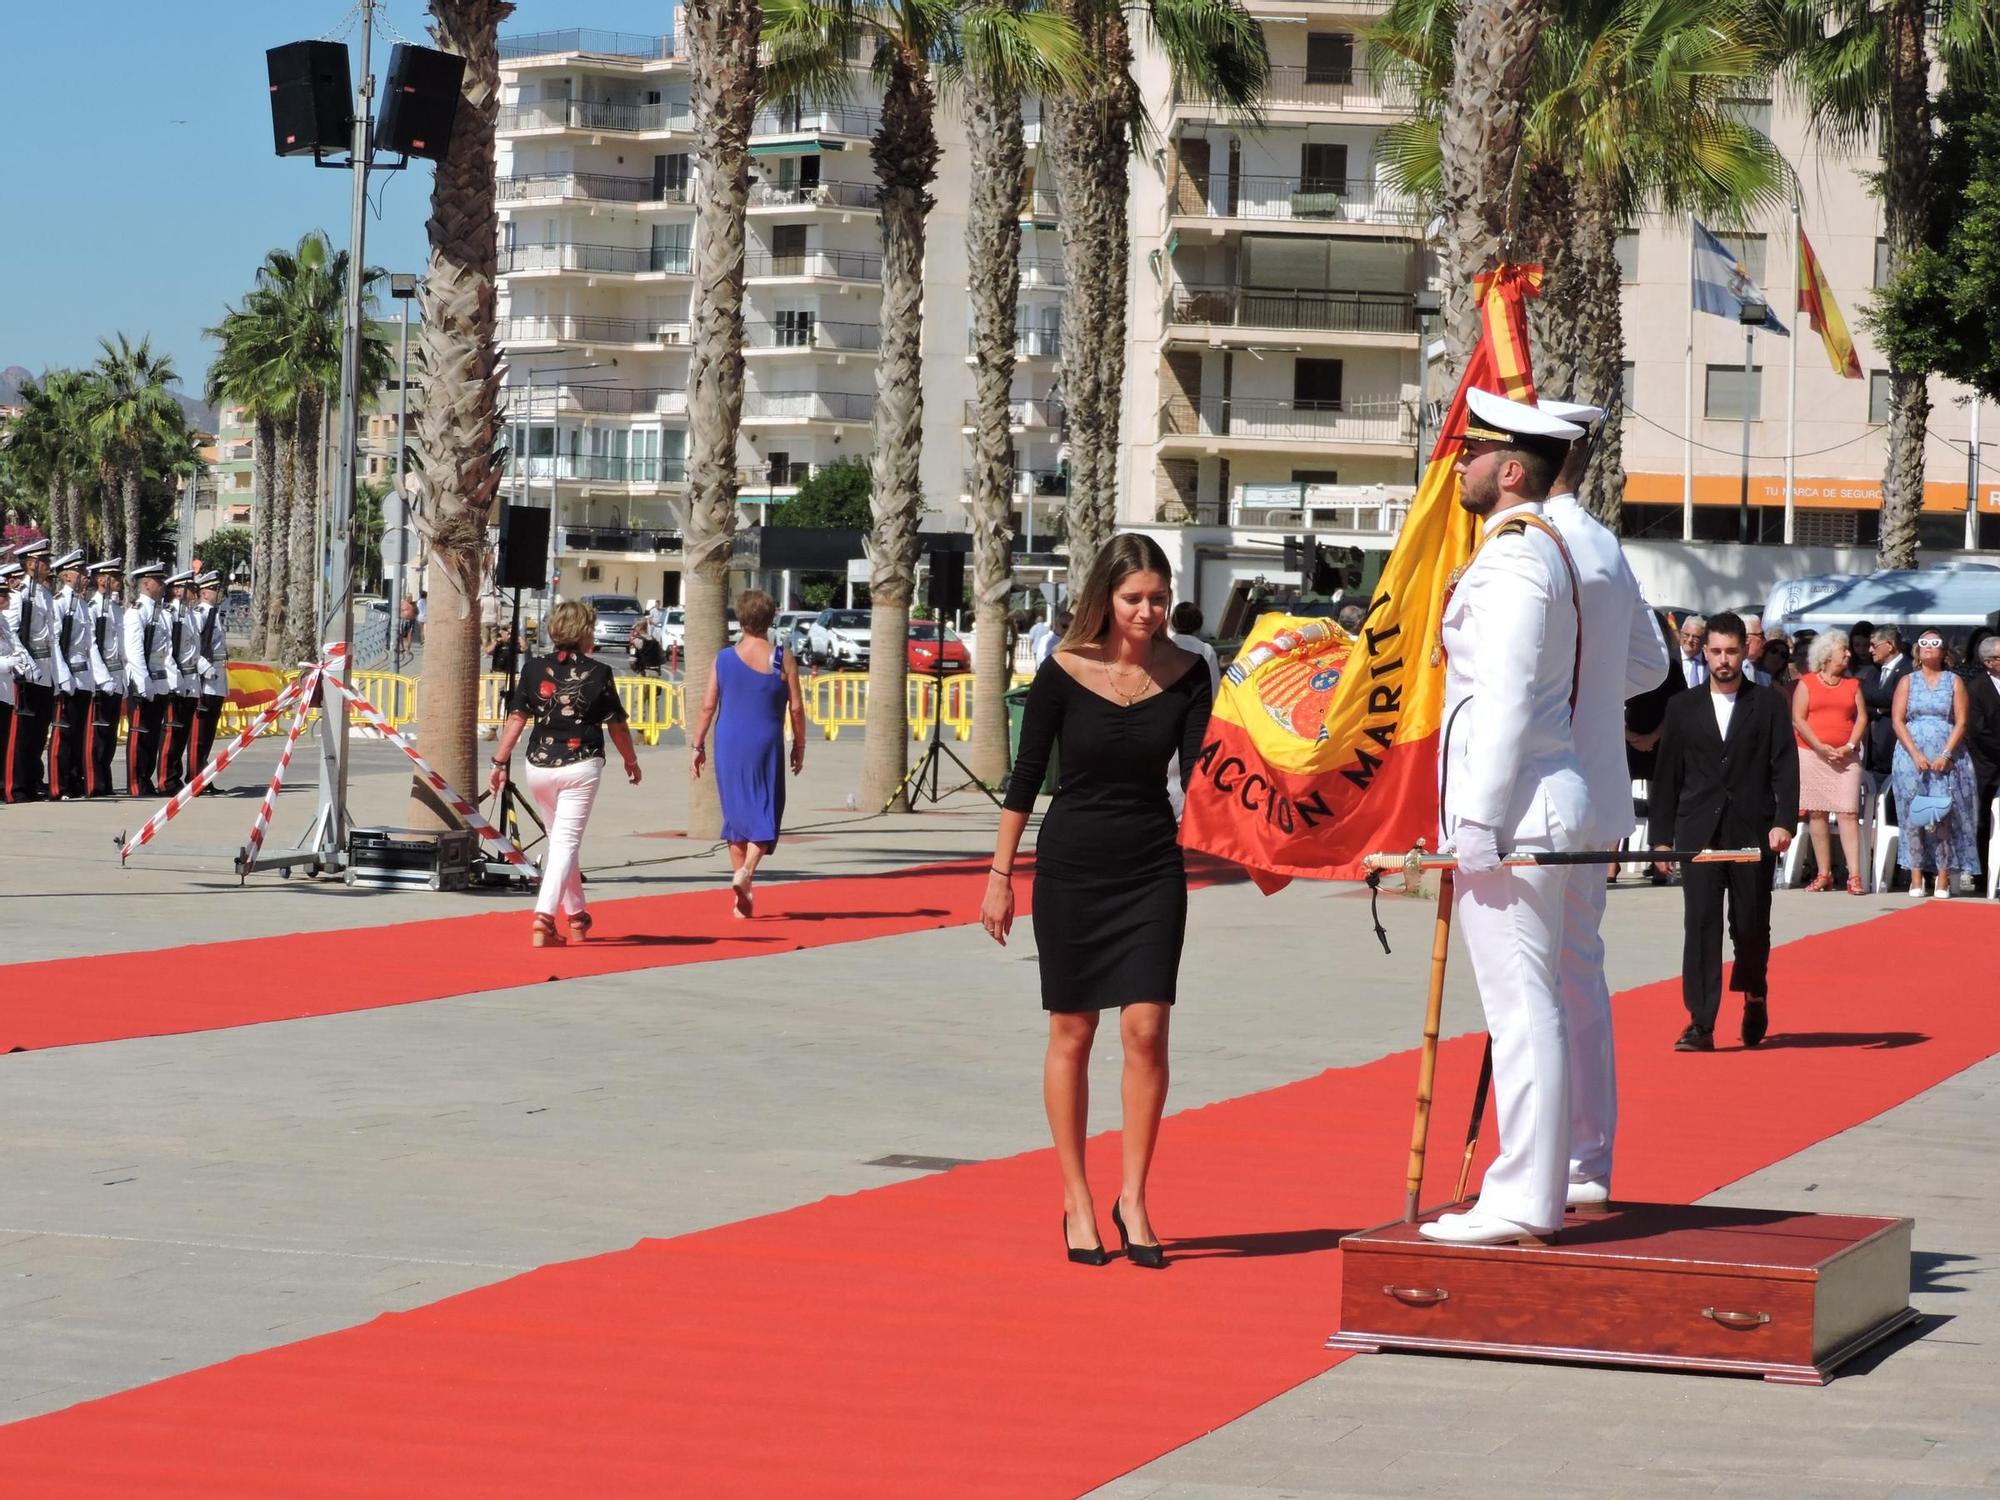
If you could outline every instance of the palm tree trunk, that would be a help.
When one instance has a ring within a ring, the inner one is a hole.
[[[1547,13],[1547,0],[1468,0],[1455,33],[1452,101],[1441,122],[1441,258],[1447,355],[1446,388],[1454,387],[1478,333],[1478,315],[1471,279],[1510,252],[1514,179],[1524,121],[1524,107],[1540,32]]]
[[[498,26],[515,9],[509,0],[430,0],[434,42],[466,60],[448,156],[436,166],[428,231],[430,254],[421,292],[422,328],[417,365],[425,382],[425,399],[418,405],[415,444],[428,499],[429,561],[425,582],[429,597],[417,715],[419,748],[448,783],[470,795],[477,782],[476,732],[481,658],[477,601],[488,558],[487,533],[502,472],[493,460],[500,438],[500,358],[494,341],[498,228],[494,144],[499,101]],[[412,816],[418,826],[437,827],[448,822],[426,788],[413,782]]]
[[[966,84],[965,113],[970,155],[971,195],[967,219],[968,289],[974,320],[976,402],[971,507],[975,642],[973,720],[970,759],[974,774],[991,785],[1004,780],[1010,763],[1005,693],[1011,678],[1007,656],[1007,605],[1013,582],[1011,559],[1013,469],[1008,409],[1016,360],[1020,246],[1017,198],[1026,158],[1020,92],[975,74]]]
[[[759,44],[763,16],[759,0],[689,0],[683,11],[690,51],[700,223],[694,247],[689,376],[689,500],[683,544],[685,704],[698,712],[714,664],[725,646],[728,566],[737,517],[738,453],[744,381],[744,289],[749,143],[761,75]],[[713,775],[691,784],[687,831],[694,837],[712,840],[721,832],[721,811]]]
[[[1888,108],[1885,123],[1883,195],[1885,226],[1892,275],[1921,245],[1925,221],[1930,133],[1927,50],[1924,36],[1926,0],[1894,0],[1887,13]],[[1887,570],[1916,568],[1920,525],[1925,489],[1924,460],[1929,407],[1927,371],[1901,367],[1892,361],[1887,459],[1878,545],[1878,565]]]
[[[320,655],[319,624],[313,589],[320,572],[319,523],[321,500],[319,478],[323,394],[309,388],[300,392],[296,407],[297,438],[295,446],[296,487],[288,518],[289,531],[283,539],[288,555],[285,629],[278,639],[281,662],[287,667],[317,661]]]
[[[75,539],[73,545],[82,546],[87,543],[89,533],[86,500],[83,487],[77,474],[72,471],[65,473],[63,480],[63,501],[69,516],[71,532]],[[113,540],[108,531],[98,539],[99,558],[111,553]],[[132,565],[129,559],[126,566]]]
[[[140,544],[142,483],[143,472],[140,456],[135,452],[127,455],[120,469],[120,496],[122,504],[126,557],[138,557]]]
[[[1580,302],[1585,311],[1578,323],[1575,350],[1575,399],[1602,405],[1606,413],[1594,440],[1579,495],[1580,502],[1615,533],[1620,527],[1625,476],[1622,465],[1623,365],[1622,287],[1617,255],[1618,219],[1607,184],[1585,180],[1578,185],[1576,219],[1570,267],[1582,290]]]
[[[1525,263],[1542,265],[1544,272],[1542,294],[1531,310],[1530,323],[1534,381],[1539,393],[1567,400],[1576,386],[1581,324],[1592,312],[1573,252],[1576,229],[1576,196],[1571,178],[1559,164],[1539,163],[1530,171],[1526,185],[1520,255]]]
[[[880,183],[883,245],[881,334],[873,433],[870,557],[871,652],[861,798],[870,807],[879,807],[895,796],[908,766],[907,629],[914,589],[918,533],[923,505],[920,466],[922,443],[922,314],[926,220],[940,152],[934,128],[935,98],[921,58],[899,51],[890,59],[880,125],[871,144]]]
[[[65,490],[65,470],[58,464],[49,475],[48,498],[49,533],[53,554],[60,556],[79,543],[71,540],[72,531]]]
[[[265,594],[261,653],[276,659],[281,666],[288,595],[291,584],[289,545],[291,514],[299,488],[298,433],[295,416],[289,415],[277,419],[277,451],[275,463],[274,503],[271,508],[271,532],[269,566],[270,582]]]
[[[251,588],[251,655],[258,656],[265,652],[265,628],[272,583],[273,514],[277,501],[277,423],[270,415],[258,415],[253,422],[253,470]]]

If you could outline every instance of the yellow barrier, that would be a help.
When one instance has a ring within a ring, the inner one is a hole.
[[[946,677],[942,680],[943,697],[941,723],[961,742],[969,739],[972,731],[973,691],[974,677],[970,672]],[[930,676],[912,676],[907,681],[907,714],[913,740],[928,738],[933,718],[933,694],[939,684]]]
[[[684,684],[658,678],[626,676],[615,679],[631,732],[649,745],[655,745],[665,730],[686,725]]]
[[[864,673],[829,673],[806,678],[802,683],[808,719],[820,728],[826,741],[835,740],[842,728],[865,726],[868,678]]]

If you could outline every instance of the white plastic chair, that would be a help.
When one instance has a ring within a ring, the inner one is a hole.
[[[2000,795],[1995,796],[1989,816],[1991,832],[1986,853],[1986,862],[1988,874],[1987,898],[1994,899],[2000,895]]]
[[[1889,794],[1885,791],[1879,793],[1873,804],[1871,822],[1875,835],[1873,867],[1873,889],[1878,893],[1888,891],[1890,873],[1894,870],[1899,848],[1899,834],[1895,825],[1889,818]]]
[[[1793,839],[1786,853],[1781,874],[1777,883],[1780,887],[1789,888],[1795,885],[1799,867],[1809,840],[1809,819],[1802,815],[1794,833]]]

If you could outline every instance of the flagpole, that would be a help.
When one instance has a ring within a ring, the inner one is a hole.
[[[1783,541],[1787,546],[1794,545],[1795,517],[1796,390],[1798,369],[1799,311],[1803,304],[1804,271],[1802,249],[1802,226],[1799,200],[1795,194],[1792,206],[1792,225],[1794,234],[1795,320],[1791,345],[1788,377],[1783,527]]]
[[[1694,540],[1693,476],[1695,379],[1693,358],[1695,329],[1695,275],[1696,253],[1693,215],[1691,211],[1687,217],[1688,255],[1687,312],[1687,336],[1685,350],[1684,453],[1683,484],[1683,541]]]

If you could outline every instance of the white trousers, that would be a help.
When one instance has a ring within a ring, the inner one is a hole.
[[[1571,866],[1566,869],[1561,950],[1558,962],[1558,987],[1568,1062],[1568,1175],[1571,1182],[1610,1179],[1616,1121],[1616,1076],[1609,993],[1604,970],[1604,947],[1600,932],[1607,896],[1604,866]]]
[[[1493,1046],[1493,1089],[1500,1150],[1483,1179],[1478,1209],[1543,1233],[1562,1225],[1569,1168],[1569,1065],[1564,1012],[1558,997],[1558,959],[1561,952],[1568,871],[1562,867],[1505,867],[1455,880],[1454,910],[1478,988]]]
[[[582,913],[585,907],[579,864],[580,843],[605,768],[603,758],[594,758],[561,767],[525,767],[526,789],[536,806],[548,833],[536,910],[540,914],[553,916],[559,907],[568,914]]]

